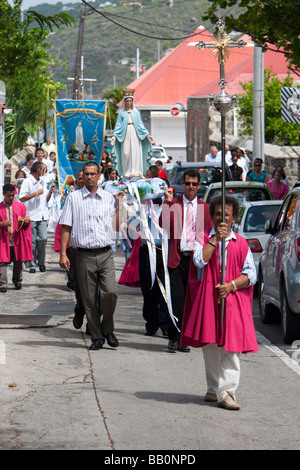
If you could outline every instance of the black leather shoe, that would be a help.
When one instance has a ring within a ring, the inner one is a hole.
[[[150,330],[146,330],[145,335],[148,336],[155,336],[157,330],[153,330],[149,329]]]
[[[45,266],[39,266],[39,271],[41,272],[45,272],[46,270]]]
[[[36,269],[32,267],[31,267],[29,271],[29,273],[36,273]]]
[[[80,329],[83,323],[83,316],[79,314],[76,314],[76,312],[73,318],[73,325],[75,329]]]
[[[7,288],[3,287],[0,288],[0,293],[4,293],[7,292]]]
[[[186,346],[179,346],[178,349],[179,352],[189,353],[190,352],[190,348]]]
[[[169,340],[168,345],[168,350],[173,353],[175,353],[178,349],[179,345],[178,341],[174,340]]]
[[[107,340],[107,344],[108,342],[109,346],[114,347],[118,347],[119,345],[119,343],[113,332],[110,333],[106,336],[105,337]]]
[[[20,290],[22,288],[22,284],[20,283],[15,283],[15,288],[16,290]]]
[[[103,341],[102,341],[98,339],[93,341],[92,340],[91,346],[90,344],[89,350],[98,350],[102,348],[103,346]]]

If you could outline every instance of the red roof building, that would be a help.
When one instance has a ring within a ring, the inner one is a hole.
[[[200,88],[213,80],[219,76],[219,62],[215,59],[212,49],[207,49],[201,50],[193,45],[200,41],[209,42],[215,41],[214,37],[206,30],[202,26],[195,31],[193,36],[185,40],[170,53],[155,64],[137,79],[128,86],[135,89],[134,97],[136,106],[140,109],[151,107],[151,109],[169,109],[176,102],[181,102],[185,108],[187,104],[187,97]],[[248,57],[253,55],[253,42],[251,45],[241,49],[238,48],[232,49],[230,56],[226,64],[226,68],[228,69],[240,63]]]
[[[134,98],[135,104],[140,111],[145,124],[157,143],[163,145],[171,156],[176,159],[186,160],[187,136],[191,130],[192,123],[187,121],[187,108],[188,98],[204,97],[210,94],[218,94],[220,90],[219,84],[220,76],[219,64],[212,49],[208,48],[201,50],[194,45],[199,41],[214,42],[215,38],[202,27],[198,27],[193,36],[186,39],[171,52],[155,64],[137,79],[132,82],[127,86],[135,89]],[[237,47],[230,49],[230,55],[225,64],[225,77],[227,84],[225,91],[229,94],[238,94],[244,92],[239,82],[253,80],[253,69],[254,43],[247,35],[243,39],[247,44],[243,49]],[[271,68],[281,80],[287,75],[289,69],[284,55],[278,52],[268,51],[264,54],[264,68]],[[175,103],[183,104],[183,110],[175,117],[169,112]],[[208,121],[207,109],[202,114],[201,121]],[[207,132],[202,138],[208,140]],[[300,78],[295,75],[291,74],[295,79]],[[197,128],[197,132],[202,130]]]

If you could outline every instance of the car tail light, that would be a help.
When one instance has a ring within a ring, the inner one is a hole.
[[[253,254],[254,253],[262,252],[262,247],[258,239],[248,239],[247,241],[250,248]]]
[[[166,163],[170,163],[170,160],[167,160]]]
[[[300,236],[298,236],[295,240],[295,249],[297,256],[298,261],[300,262]]]

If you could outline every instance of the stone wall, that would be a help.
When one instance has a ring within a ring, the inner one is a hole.
[[[220,114],[208,105],[207,97],[193,97],[188,99],[188,111],[187,142],[187,161],[203,161],[205,156],[209,151],[211,145],[215,145],[221,150],[221,122]],[[300,179],[300,146],[296,146],[292,147],[288,146],[281,147],[276,145],[264,144],[264,169],[271,179],[274,168],[278,165],[282,165],[289,180],[290,188]],[[226,114],[226,131],[225,142],[231,147],[239,147],[244,148],[251,161],[253,157],[253,143],[252,138],[239,137],[234,135],[235,133],[238,135],[242,128],[242,122],[234,119],[234,111],[231,111]]]

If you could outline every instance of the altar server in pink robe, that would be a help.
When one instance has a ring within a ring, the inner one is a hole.
[[[15,192],[15,186],[6,183],[3,187],[3,193],[4,199],[0,204],[0,292],[5,293],[8,287],[7,272],[7,266],[13,261],[13,282],[17,290],[21,289],[22,285],[22,263],[28,261],[32,260],[32,243],[30,221],[25,205],[19,202],[14,200]]]
[[[246,240],[233,232],[231,228],[238,214],[238,201],[233,197],[227,196],[225,204],[225,222],[222,222],[222,197],[217,197],[210,203],[210,212],[214,226],[210,231],[206,231],[203,237],[195,245],[193,259],[200,281],[196,282],[194,269],[190,270],[189,283],[194,286],[195,292],[194,297],[188,295],[185,305],[180,344],[184,346],[203,347],[207,385],[206,401],[217,401],[219,407],[231,410],[237,410],[241,407],[236,403],[235,398],[240,378],[240,353],[255,353],[258,349],[252,314],[253,288],[256,281],[256,270],[251,251]],[[221,273],[222,253],[221,242],[225,239],[226,252],[225,259],[226,268],[225,277],[225,284],[221,286]],[[225,307],[223,327],[221,325],[221,304],[220,299],[224,299]]]

